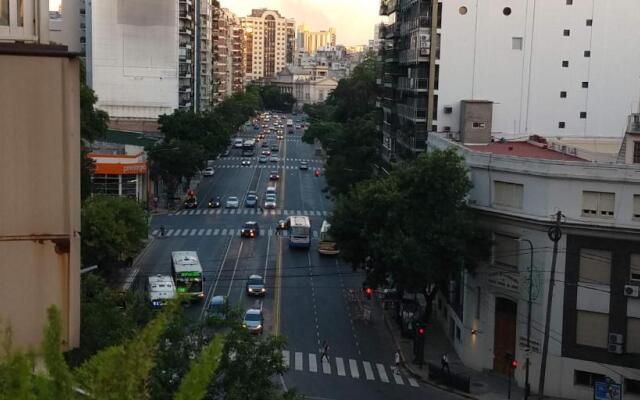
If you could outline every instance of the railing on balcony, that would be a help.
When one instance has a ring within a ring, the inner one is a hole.
[[[401,104],[396,104],[397,112],[398,117],[407,119],[413,122],[425,122],[427,114],[426,105],[423,107],[418,104],[420,103],[408,104],[403,104],[399,103]]]
[[[396,88],[400,90],[415,92],[426,92],[428,89],[428,80],[429,79],[425,78],[399,77]]]
[[[389,15],[397,10],[398,6],[398,1],[396,0],[381,0],[380,4],[379,15]]]

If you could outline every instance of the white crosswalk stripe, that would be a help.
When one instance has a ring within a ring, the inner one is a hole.
[[[234,236],[235,230],[233,229],[229,229],[229,233],[228,231],[229,236]],[[238,234],[240,231],[241,230],[238,230]]]
[[[206,229],[200,229],[198,232],[198,236],[202,236],[204,234],[205,230]]]
[[[178,229],[175,231],[175,235],[173,236],[179,236],[181,232],[181,229]]]
[[[152,231],[152,235],[154,235],[154,236],[158,234],[159,233],[159,229],[156,229]]]
[[[386,371],[383,365],[379,363],[377,363],[376,366],[380,380],[385,383],[388,383],[389,381]]]
[[[318,238],[318,231],[314,230],[313,233],[313,238]]]
[[[210,236],[212,233],[212,229],[207,229],[206,232],[206,236]]]
[[[337,374],[340,376],[346,376],[344,363],[342,358],[338,357],[336,357],[335,360],[336,364]]]
[[[189,235],[190,236],[194,236],[196,234],[197,230],[198,229],[192,229]]]
[[[404,385],[404,382],[400,373],[396,370],[394,370],[393,372],[392,370],[392,375],[396,384],[400,385]]]
[[[173,229],[169,229],[166,233],[166,236],[171,236],[174,231]]]
[[[308,354],[309,366],[309,371],[312,372],[316,373],[317,371],[317,365],[316,354],[312,353],[310,353]]]
[[[414,378],[408,377],[408,381],[411,386],[414,387],[419,387],[419,385],[418,383]]]
[[[192,210],[188,212],[188,215],[194,215],[195,214],[195,210]]]
[[[331,366],[329,361],[326,358],[322,361],[323,373],[327,374],[331,374]]]
[[[366,361],[363,362],[364,373],[365,371],[365,376],[367,380],[374,380],[374,376],[372,368],[370,363]]]
[[[214,229],[213,235],[216,236],[219,234],[220,230],[221,229]]]
[[[195,215],[200,215],[202,211],[203,210],[198,209],[197,211],[196,209]]]
[[[357,361],[353,359],[349,359],[349,367],[351,374],[352,378],[357,379],[358,379],[360,375],[359,374],[358,365]]]
[[[224,236],[225,235],[227,235],[227,229],[223,229],[221,234]]]
[[[295,369],[301,371],[303,370],[303,356],[302,352],[295,352]]]

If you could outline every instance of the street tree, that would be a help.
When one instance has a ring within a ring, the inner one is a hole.
[[[260,88],[260,93],[262,98],[262,102],[265,109],[271,110],[275,110],[283,112],[291,112],[296,102],[296,100],[291,94],[287,93],[282,93],[278,87],[274,85],[268,85]]]
[[[82,235],[81,246],[83,261],[86,265],[97,264],[102,267],[111,267],[119,263],[131,260],[143,246],[144,242],[148,235],[147,216],[141,205],[131,198],[100,195],[96,195],[85,201],[81,214]]]
[[[211,381],[220,363],[223,349],[224,339],[222,335],[216,335],[211,342],[204,347],[198,356],[191,364],[189,372],[185,375],[181,382],[174,399],[177,400],[203,400],[207,392]]]
[[[340,80],[337,87],[330,94],[325,103],[335,107],[332,118],[337,121],[344,123],[359,117],[364,117],[376,111],[375,104],[378,92],[376,81],[376,62],[374,53],[369,53],[365,58],[362,63],[355,67],[353,73],[349,78]]]
[[[471,187],[467,170],[461,157],[451,150],[447,151],[434,150],[419,157],[413,162],[391,172],[390,176],[373,181],[364,181],[337,203],[332,220],[332,231],[347,260],[358,265],[367,260],[368,273],[366,281],[373,286],[385,286],[391,280],[400,291],[420,292],[425,294],[429,311],[437,290],[445,289],[448,280],[457,278],[463,269],[473,270],[479,261],[487,257],[490,243],[486,236],[478,227],[466,203],[466,197]]]
[[[167,187],[167,194],[169,198],[173,198],[181,182],[188,188],[189,181],[202,169],[207,158],[206,149],[199,143],[175,138],[170,140],[155,144],[151,147],[147,149],[149,159],[151,160],[151,175],[156,178],[160,177]]]

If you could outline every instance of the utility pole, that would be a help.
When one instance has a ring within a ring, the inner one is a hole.
[[[557,261],[558,243],[562,236],[560,226],[562,215],[561,211],[556,212],[556,220],[554,226],[549,228],[548,233],[550,240],[554,242],[552,261],[549,284],[549,288],[547,302],[547,306],[545,318],[545,327],[542,350],[540,371],[538,395],[538,399],[541,400],[544,398],[544,390],[546,367],[546,362],[548,351],[548,346],[550,331],[550,320],[552,308],[553,289],[554,289],[556,263]]]
[[[530,257],[529,276],[528,299],[527,331],[526,342],[527,355],[525,367],[525,387],[524,400],[528,400],[530,392],[530,385],[529,381],[530,369],[530,360],[531,346],[530,342],[531,334],[531,326],[532,304],[533,271],[533,243],[528,239],[524,239],[520,238],[519,241],[528,243],[530,248]]]

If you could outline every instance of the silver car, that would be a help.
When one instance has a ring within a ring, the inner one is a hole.
[[[226,208],[239,208],[239,201],[238,197],[232,196],[231,196],[227,198],[225,205]]]
[[[246,291],[247,295],[252,296],[264,296],[266,293],[266,288],[262,276],[254,274],[250,276],[246,283]]]
[[[266,209],[275,209],[277,206],[276,197],[267,195],[265,198],[263,207]]]
[[[261,310],[257,309],[250,309],[245,312],[243,320],[242,326],[246,329],[251,333],[258,334],[263,334],[263,328],[264,318]]]

